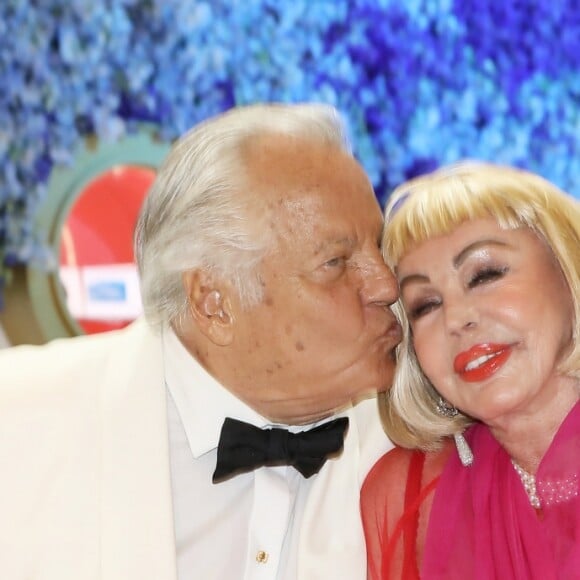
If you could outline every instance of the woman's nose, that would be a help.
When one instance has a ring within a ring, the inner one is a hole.
[[[450,333],[459,333],[476,327],[479,320],[477,310],[468,300],[455,298],[451,299],[448,298],[444,303],[445,320],[447,328]]]

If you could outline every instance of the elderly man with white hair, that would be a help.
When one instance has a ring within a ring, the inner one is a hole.
[[[364,540],[359,513],[359,488],[372,463],[391,446],[382,429],[374,396],[391,385],[394,364],[393,350],[401,338],[400,328],[389,308],[398,296],[397,282],[381,257],[382,215],[368,178],[350,151],[338,113],[327,105],[269,105],[239,107],[199,124],[175,144],[145,201],[136,230],[136,250],[145,316],[122,331],[55,341],[40,347],[16,347],[0,352],[0,577],[12,580],[142,580],[245,579],[300,580],[365,578],[366,568]]]

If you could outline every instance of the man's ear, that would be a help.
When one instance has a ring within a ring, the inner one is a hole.
[[[234,319],[230,297],[230,291],[229,287],[215,280],[214,276],[204,270],[185,271],[182,279],[192,318],[202,333],[211,341],[219,346],[228,346],[233,339]]]

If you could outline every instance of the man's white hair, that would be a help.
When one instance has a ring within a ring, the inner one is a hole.
[[[158,328],[177,320],[186,312],[187,302],[181,276],[186,271],[205,268],[228,280],[238,292],[243,305],[248,307],[259,302],[263,296],[257,267],[268,250],[270,239],[265,233],[257,234],[250,224],[248,206],[252,196],[240,194],[246,183],[241,151],[246,144],[263,135],[285,135],[331,146],[350,153],[350,147],[343,122],[335,108],[321,104],[258,104],[233,109],[197,125],[176,142],[160,169],[141,211],[135,234],[135,253],[140,277],[142,301],[146,318],[151,325]]]

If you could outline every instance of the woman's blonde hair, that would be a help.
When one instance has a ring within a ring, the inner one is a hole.
[[[383,253],[386,263],[395,271],[401,258],[415,246],[433,237],[448,234],[465,221],[494,217],[501,228],[510,229],[525,227],[530,228],[547,243],[562,271],[571,293],[574,310],[572,334],[573,349],[560,365],[560,370],[563,374],[580,377],[580,347],[578,343],[580,332],[580,203],[540,176],[516,168],[472,161],[464,161],[411,180],[397,187],[388,200],[385,212],[385,227],[383,237]],[[384,397],[383,415],[387,431],[392,440],[402,446],[429,449],[437,448],[443,438],[462,430],[474,420],[460,413],[454,417],[443,416],[437,409],[439,395],[420,368],[412,344],[409,322],[399,299],[393,308],[403,327],[403,339],[397,350],[397,371],[392,389]]]

